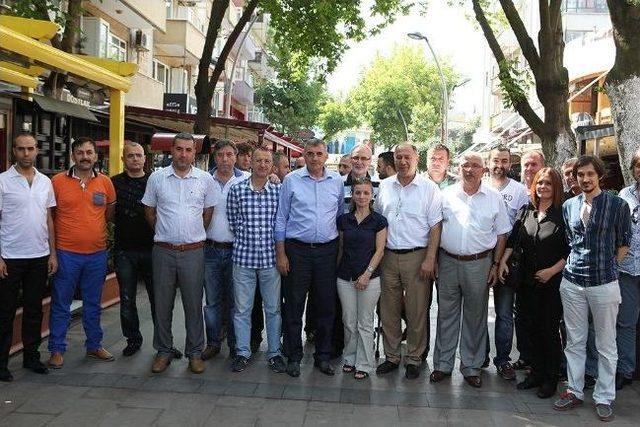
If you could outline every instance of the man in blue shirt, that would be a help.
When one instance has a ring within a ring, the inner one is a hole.
[[[615,378],[617,358],[616,339],[616,317],[621,299],[618,281],[618,264],[624,259],[629,247],[631,235],[629,207],[623,199],[601,190],[600,182],[605,172],[604,162],[593,156],[581,156],[574,166],[573,173],[583,193],[566,201],[563,206],[563,210],[568,242],[571,247],[560,288],[567,334],[567,344],[565,350],[567,362],[568,388],[554,404],[555,410],[567,410],[583,404],[583,395],[589,309],[592,313],[595,332],[596,346],[599,354],[598,367],[599,374],[593,394],[598,418],[604,422],[613,419],[612,403],[615,399]]]
[[[336,218],[343,208],[344,186],[340,175],[325,168],[325,163],[328,157],[325,142],[314,138],[307,141],[304,152],[306,166],[287,175],[282,184],[274,234],[276,245],[277,268],[284,278],[282,288],[284,299],[283,314],[284,350],[288,359],[287,372],[292,377],[300,376],[300,362],[303,356],[302,338],[302,318],[308,291],[312,293],[315,303],[312,307],[316,326],[314,365],[325,375],[335,375],[329,363],[335,311],[336,289],[336,265],[338,246]]]

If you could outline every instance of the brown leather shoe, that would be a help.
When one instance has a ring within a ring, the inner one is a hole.
[[[51,353],[51,355],[48,361],[48,367],[52,369],[59,369],[63,367],[64,362],[63,358],[62,353],[54,352],[56,353]]]
[[[93,351],[89,351],[86,353],[86,357],[106,362],[111,362],[115,360],[115,357],[105,349],[104,348],[100,348],[98,349]]]
[[[441,382],[443,380],[447,377],[451,375],[450,373],[446,373],[442,371],[436,370],[434,370],[431,374],[429,378],[430,382],[435,383]]]
[[[207,345],[205,349],[203,351],[201,356],[202,360],[206,360],[210,359],[214,357],[220,353],[221,348],[218,346]]]
[[[161,373],[165,371],[170,364],[172,359],[168,356],[164,355],[157,355],[154,359],[151,369],[152,373]]]
[[[203,361],[201,357],[192,357],[189,362],[189,368],[193,374],[200,374],[204,372],[205,370],[205,366]]]
[[[480,388],[482,385],[482,381],[480,376],[467,376],[463,378],[465,379],[465,381],[471,386],[475,388]]]

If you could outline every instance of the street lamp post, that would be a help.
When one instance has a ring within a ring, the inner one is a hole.
[[[419,32],[413,32],[407,34],[409,38],[416,40],[424,40],[426,43],[434,59],[436,65],[439,72],[441,81],[442,101],[441,137],[443,145],[448,145],[448,91],[444,75],[440,66],[436,55],[427,37]]]

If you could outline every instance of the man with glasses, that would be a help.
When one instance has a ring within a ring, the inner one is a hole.
[[[426,307],[430,292],[429,282],[434,280],[436,275],[436,258],[440,237],[442,214],[440,193],[436,184],[417,173],[418,155],[416,147],[410,144],[400,144],[395,151],[395,163],[397,174],[381,182],[378,196],[374,204],[374,209],[388,220],[388,233],[385,254],[382,262],[380,307],[386,360],[376,370],[376,374],[385,374],[400,368],[402,342],[401,315],[404,294],[407,329],[407,350],[405,358],[405,378],[414,379],[419,377],[419,368],[422,363],[422,355],[427,345],[426,320],[427,314]]]

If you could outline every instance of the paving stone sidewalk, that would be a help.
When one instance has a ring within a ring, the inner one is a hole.
[[[425,366],[418,380],[407,381],[400,370],[386,376],[357,381],[340,371],[333,377],[326,377],[313,369],[312,348],[308,346],[299,379],[269,372],[262,351],[254,357],[245,372],[230,373],[227,350],[206,364],[208,370],[202,375],[190,374],[185,359],[174,361],[164,374],[151,374],[150,367],[154,352],[151,345],[152,325],[145,293],[140,291],[138,301],[143,335],[146,340],[141,351],[130,358],[121,357],[121,351],[127,342],[121,336],[118,306],[103,311],[104,345],[117,356],[116,362],[106,363],[85,359],[83,347],[84,337],[81,321],[74,319],[69,334],[69,347],[63,369],[41,376],[21,369],[21,355],[13,357],[9,366],[16,379],[12,384],[0,383],[0,426],[118,426],[276,426],[355,425],[359,427],[431,425],[454,426],[589,426],[602,424],[595,418],[593,402],[589,391],[583,408],[563,413],[552,411],[553,399],[540,400],[532,391],[516,391],[515,382],[498,378],[493,367],[484,371],[482,389],[474,389],[465,384],[458,371],[450,379],[435,385],[428,383],[429,366]],[[637,426],[640,418],[640,387],[635,383],[619,393],[615,405],[616,417],[611,426]],[[182,306],[178,300],[174,316],[175,345],[180,348],[184,341]],[[46,342],[40,349],[46,352]],[[340,360],[333,363],[339,369]]]

